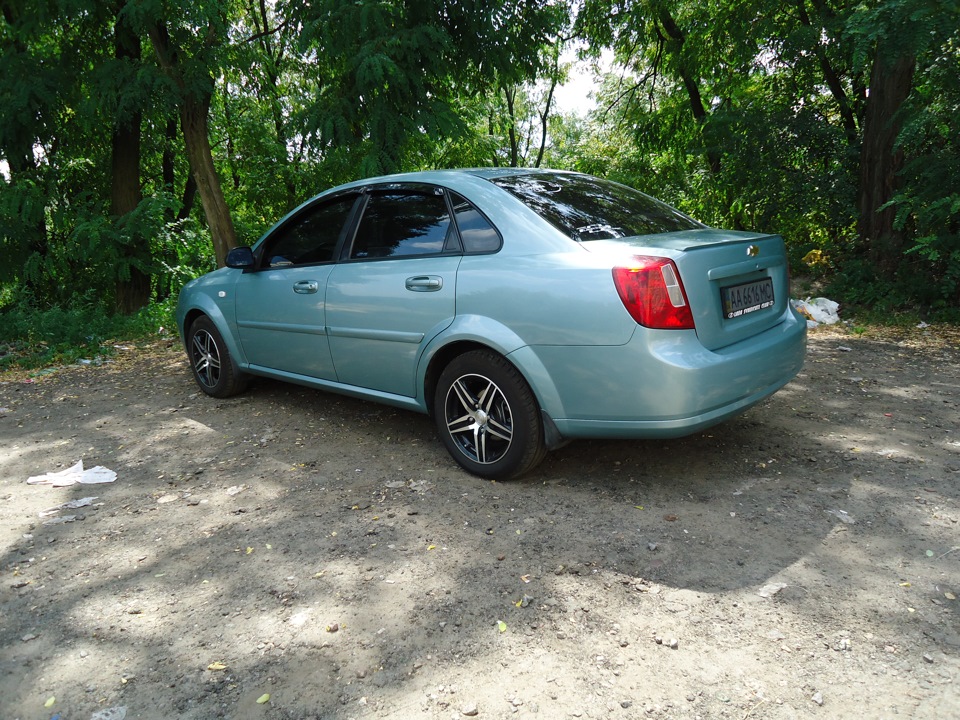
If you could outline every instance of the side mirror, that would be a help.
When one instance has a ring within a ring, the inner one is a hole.
[[[226,258],[226,266],[230,268],[239,269],[249,269],[254,267],[255,263],[255,259],[252,250],[249,246],[240,246],[230,250]]]

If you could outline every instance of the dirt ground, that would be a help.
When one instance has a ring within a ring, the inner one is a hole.
[[[0,718],[26,720],[210,719],[521,718],[960,718],[960,334],[942,327],[889,332],[818,328],[812,332],[802,375],[766,403],[707,433],[676,441],[576,442],[554,453],[529,477],[509,483],[484,482],[459,470],[436,439],[428,417],[270,381],[257,381],[239,398],[219,402],[199,394],[175,339],[121,350],[111,361],[36,375],[0,375]],[[67,468],[80,460],[116,471],[114,483],[63,487],[26,484],[27,477]],[[43,510],[93,496],[92,505],[40,515]]]

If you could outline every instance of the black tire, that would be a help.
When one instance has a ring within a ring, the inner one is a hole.
[[[505,480],[515,478],[529,471],[542,461],[546,453],[540,409],[535,397],[521,374],[503,357],[491,351],[477,350],[458,355],[441,373],[435,393],[433,409],[439,436],[453,458],[468,472],[487,479]]]
[[[186,349],[194,377],[201,390],[212,397],[225,398],[239,393],[246,387],[248,379],[238,368],[215,324],[206,316],[200,316],[190,326],[186,340]]]

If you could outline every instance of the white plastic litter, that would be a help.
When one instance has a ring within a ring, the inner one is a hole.
[[[769,598],[774,596],[787,587],[787,584],[782,582],[772,582],[763,586],[757,591],[757,595],[763,598]]]
[[[791,303],[796,310],[808,319],[808,324],[815,323],[810,327],[815,327],[819,324],[826,324],[831,325],[839,322],[839,303],[825,298],[819,297],[817,298],[808,298],[804,300],[791,300]]]
[[[114,482],[117,476],[115,472],[104,467],[98,466],[85,470],[83,466],[83,461],[81,460],[73,466],[60,472],[50,472],[40,476],[34,476],[27,479],[27,484],[42,485],[49,485],[55,487],[66,487],[77,483],[84,484],[97,484]]]
[[[125,720],[127,710],[126,706],[116,706],[95,712],[91,715],[90,720]]]
[[[39,513],[39,517],[49,517],[58,514],[61,510],[72,509],[77,509],[92,505],[94,501],[99,498],[95,496],[70,501],[54,507],[44,510]]]
[[[831,509],[826,511],[827,513],[832,515],[838,519],[845,524],[855,524],[856,520],[845,511],[837,509]]]

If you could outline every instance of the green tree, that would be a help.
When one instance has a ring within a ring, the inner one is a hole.
[[[292,3],[287,10],[303,27],[302,49],[316,59],[318,96],[306,113],[306,127],[316,148],[325,155],[355,155],[362,176],[403,170],[407,158],[419,150],[422,136],[436,140],[469,135],[471,125],[458,111],[463,107],[462,96],[477,96],[494,87],[509,87],[535,77],[544,65],[543,49],[551,44],[569,19],[565,6],[545,0],[478,0],[468,3],[444,0],[343,3],[338,0],[322,0],[309,4]]]

